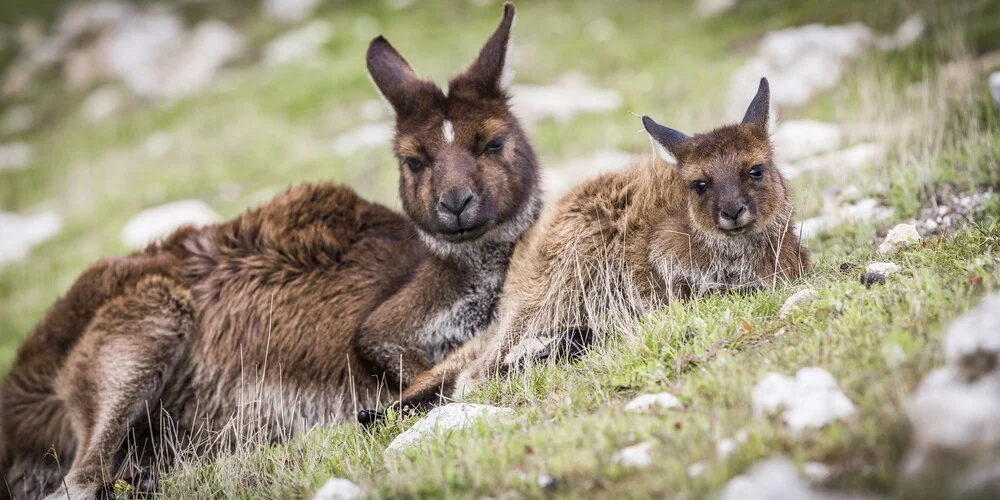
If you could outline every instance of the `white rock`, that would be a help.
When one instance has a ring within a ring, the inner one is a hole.
[[[813,120],[793,120],[779,123],[772,135],[775,152],[779,162],[792,162],[809,157],[839,149],[842,142],[842,134],[838,126]]]
[[[808,288],[799,291],[792,295],[785,301],[780,310],[778,316],[783,319],[787,317],[794,309],[809,304],[818,297],[818,293],[814,290]]]
[[[418,442],[430,438],[438,433],[463,429],[468,427],[481,418],[501,418],[512,414],[511,409],[485,405],[461,403],[454,403],[434,408],[413,426],[397,436],[386,448],[385,453],[398,453]]]
[[[312,58],[316,56],[320,48],[333,36],[333,27],[329,22],[321,20],[314,20],[303,27],[293,30],[269,42],[264,48],[263,57],[265,64],[272,66],[283,64],[293,61]]]
[[[880,37],[877,41],[878,48],[885,51],[893,50],[897,50],[908,47],[920,39],[926,28],[926,24],[923,18],[920,14],[914,14],[907,18],[897,29],[893,35]]]
[[[833,88],[839,82],[847,64],[862,55],[873,42],[874,37],[870,29],[859,23],[839,26],[827,26],[813,24],[771,32],[764,37],[758,46],[757,56],[752,58],[733,74],[731,81],[727,109],[731,120],[740,120],[757,88],[757,81],[764,76],[768,77],[771,85],[771,101],[777,108],[803,105],[817,93]]]
[[[719,440],[716,444],[716,452],[720,459],[725,459],[730,455],[737,449],[738,445],[735,439],[729,438]]]
[[[289,23],[293,23],[302,21],[309,17],[313,11],[319,4],[321,0],[264,0],[264,13],[267,18],[277,21]]]
[[[800,476],[794,464],[785,457],[772,457],[752,466],[747,474],[735,477],[729,481],[716,499],[721,500],[782,500],[786,499],[807,500],[819,500],[845,497],[835,496],[812,490],[806,482]]]
[[[356,484],[346,479],[338,478],[331,478],[313,495],[313,500],[353,500],[363,498],[364,494],[363,490]]]
[[[652,459],[650,455],[650,451],[653,446],[653,442],[642,442],[622,449],[613,454],[612,459],[613,462],[627,467],[642,468],[648,467],[652,463]]]
[[[241,34],[224,22],[217,20],[207,20],[198,24],[183,45],[164,62],[160,72],[161,80],[153,96],[163,98],[179,98],[206,89],[214,80],[219,69],[239,57],[245,49],[246,43]]]
[[[166,11],[155,9],[131,17],[119,26],[110,34],[105,46],[104,60],[110,74],[114,77],[122,80],[130,91],[139,96],[154,96],[158,94],[162,80],[163,61],[182,44],[184,37],[184,29],[181,20],[175,15]]]
[[[107,86],[96,90],[86,97],[81,106],[80,112],[86,121],[95,122],[101,121],[110,117],[119,111],[122,107],[124,98],[120,90],[113,87]]]
[[[26,105],[18,105],[8,109],[0,120],[0,132],[7,134],[15,134],[26,130],[30,128],[35,124],[36,116],[34,109]]]
[[[828,465],[818,462],[806,462],[803,466],[802,472],[811,482],[819,483],[824,481],[829,478],[831,471]]]
[[[173,137],[167,132],[159,131],[153,133],[145,139],[142,146],[146,153],[153,157],[161,157],[167,154],[173,145]]]
[[[989,89],[991,93],[994,103],[1000,105],[1000,71],[996,71],[991,74],[989,78]]]
[[[679,399],[667,392],[658,393],[644,394],[635,398],[625,406],[625,411],[634,412],[649,412],[659,408],[660,409],[682,408],[683,406]]]
[[[394,131],[393,125],[388,122],[380,122],[378,123],[370,123],[364,124],[348,132],[337,137],[333,142],[332,146],[335,153],[340,156],[346,156],[365,149],[387,146],[391,141],[393,137]]]
[[[879,255],[891,255],[903,248],[919,245],[922,239],[913,224],[899,224],[890,230],[887,234],[885,239],[878,249]]]
[[[695,9],[697,14],[702,17],[711,17],[722,13],[734,7],[738,2],[738,0],[696,0],[695,5]]]
[[[701,461],[690,464],[686,469],[687,476],[694,478],[700,476],[707,470],[708,463]]]
[[[526,123],[533,123],[544,119],[553,118],[561,120],[567,120],[580,113],[605,113],[619,109],[624,104],[624,99],[618,91],[590,87],[576,80],[576,75],[563,76],[559,85],[517,85],[512,88],[512,104],[516,115]]]
[[[888,276],[901,270],[902,268],[897,264],[889,262],[872,262],[866,266],[865,272],[870,273],[876,273]]]
[[[381,120],[387,117],[389,110],[385,102],[377,99],[369,99],[362,102],[361,109],[361,115],[365,121],[376,121]]]
[[[759,416],[769,415],[784,410],[783,419],[791,431],[797,432],[810,428],[819,428],[852,415],[855,410],[853,403],[841,392],[832,376],[824,369],[817,367],[807,367],[799,370],[794,379],[774,372],[766,374],[753,390],[752,397],[754,412]]]
[[[985,298],[975,307],[952,322],[947,331],[944,340],[944,351],[948,362],[954,366],[962,366],[975,356],[990,356],[997,358],[1000,354],[1000,293],[995,292]]]
[[[24,169],[31,163],[33,156],[32,148],[28,144],[21,142],[0,144],[0,171]]]
[[[164,238],[180,227],[186,225],[202,226],[214,223],[220,220],[219,216],[205,203],[199,200],[184,200],[169,203],[144,210],[135,215],[127,221],[121,232],[121,240],[128,247],[134,249],[142,248],[150,243]]]
[[[913,425],[914,446],[917,451],[927,453],[939,450],[975,453],[980,450],[990,450],[1000,446],[1000,377],[994,376],[982,378],[972,383],[964,383],[957,374],[947,369],[942,369],[925,378],[907,406],[907,412]]]
[[[848,148],[804,159],[784,167],[783,172],[790,179],[809,172],[834,172],[841,173],[848,171],[860,169],[877,163],[883,160],[886,155],[886,151],[884,146],[872,143],[865,143],[852,146]]]
[[[58,233],[62,225],[61,218],[55,212],[48,212],[32,215],[21,215],[10,213],[0,212],[0,266],[16,261],[23,260],[29,255],[31,248],[49,239]]]
[[[587,180],[600,174],[626,168],[634,158],[633,154],[624,151],[614,150],[600,150],[593,153],[579,157],[553,161],[545,163],[550,166],[542,170],[542,184],[545,188],[545,197],[551,200],[557,199],[575,186]]]

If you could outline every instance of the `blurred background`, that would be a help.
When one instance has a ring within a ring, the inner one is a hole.
[[[87,265],[103,256],[124,254],[184,223],[206,223],[234,216],[299,182],[329,180],[349,184],[367,197],[396,208],[397,167],[390,153],[392,119],[365,74],[364,55],[370,38],[384,33],[421,75],[441,83],[469,63],[500,19],[501,2],[488,0],[373,0],[369,1],[273,0],[104,1],[6,0],[0,3],[0,371],[6,371],[23,336]],[[782,170],[792,180],[803,231],[820,257],[831,232],[913,218],[925,234],[948,230],[954,214],[968,213],[990,200],[998,181],[996,126],[989,77],[1000,61],[1000,0],[721,0],[621,1],[518,1],[512,65],[516,70],[513,100],[541,158],[549,198],[599,172],[624,167],[632,156],[652,152],[634,112],[691,134],[740,118],[762,76],[769,76],[782,123],[774,136]]]

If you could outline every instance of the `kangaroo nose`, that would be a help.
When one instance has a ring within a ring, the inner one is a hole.
[[[722,209],[721,213],[723,217],[732,221],[736,222],[740,216],[744,213],[746,209],[745,205],[741,204],[737,206],[730,206]]]
[[[445,193],[439,200],[439,209],[457,217],[465,210],[474,204],[476,200],[476,195],[468,187],[452,189]]]

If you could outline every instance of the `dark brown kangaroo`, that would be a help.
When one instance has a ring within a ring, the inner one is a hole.
[[[598,177],[576,188],[550,208],[517,246],[503,291],[498,321],[420,377],[403,393],[402,406],[421,409],[448,398],[457,398],[492,377],[522,363],[550,356],[554,350],[580,349],[580,343],[597,340],[611,331],[628,331],[644,314],[673,300],[712,291],[755,288],[797,278],[808,265],[808,252],[801,247],[795,234],[792,207],[786,183],[772,160],[768,82],[764,79],[742,122],[692,137],[660,125],[648,117],[642,119],[660,159],[644,158],[622,171]]]
[[[539,209],[536,156],[508,105],[503,75],[514,10],[508,3],[502,21],[470,67],[450,80],[447,93],[418,75],[382,36],[372,41],[366,59],[371,78],[396,113],[394,148],[400,164],[400,195],[406,216],[359,198],[352,190],[329,184],[301,185],[230,221],[200,229],[186,228],[131,256],[107,259],[92,265],[50,309],[22,345],[0,394],[0,463],[6,494],[19,498],[44,496],[89,498],[115,479],[169,466],[171,445],[204,453],[235,445],[249,433],[278,441],[301,429],[341,420],[362,408],[383,404],[493,319],[496,301],[515,242],[536,220]]]

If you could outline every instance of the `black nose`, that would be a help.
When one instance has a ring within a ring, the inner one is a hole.
[[[745,205],[739,204],[741,205],[734,205],[727,207],[723,208],[721,211],[722,216],[734,222],[736,222],[740,216],[744,213],[746,209]]]
[[[448,191],[439,199],[439,210],[440,210],[458,217],[467,209],[476,203],[476,195],[467,187],[455,188]]]

